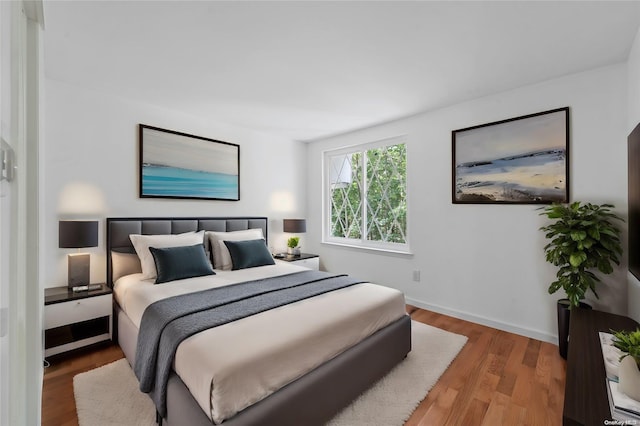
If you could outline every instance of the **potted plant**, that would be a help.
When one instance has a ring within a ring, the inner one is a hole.
[[[300,238],[301,237],[290,237],[287,242],[288,249],[287,253],[291,255],[300,255],[300,249],[298,246]]]
[[[623,393],[640,402],[640,329],[631,332],[623,331],[613,332],[613,345],[623,353],[620,358],[620,364],[618,372],[619,380],[619,388]]]
[[[620,238],[620,231],[613,221],[623,220],[610,210],[615,207],[610,204],[595,205],[590,203],[575,202],[570,204],[555,204],[543,207],[540,214],[548,217],[554,222],[540,228],[549,242],[544,248],[547,261],[559,268],[555,280],[549,286],[548,291],[550,295],[563,288],[567,298],[558,300],[558,327],[560,355],[566,358],[567,353],[570,309],[589,306],[581,302],[589,290],[598,298],[595,284],[601,280],[592,272],[596,270],[604,274],[613,273],[612,263],[619,264],[619,256],[623,253]]]

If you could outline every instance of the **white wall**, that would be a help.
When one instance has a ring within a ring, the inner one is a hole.
[[[44,277],[50,277],[45,287],[66,285],[67,275],[66,256],[70,251],[58,248],[58,220],[66,218],[100,218],[99,248],[82,250],[91,253],[91,282],[104,282],[106,276],[104,218],[135,216],[236,216],[259,215],[269,217],[270,245],[276,249],[284,249],[286,245],[281,219],[291,217],[304,217],[306,182],[304,168],[306,146],[301,143],[216,122],[215,117],[207,119],[184,115],[180,112],[125,100],[53,80],[46,79],[46,120],[47,136],[44,156],[45,200],[41,213],[44,217],[44,228],[41,243],[44,247],[45,263]],[[239,144],[241,156],[241,201],[139,199],[138,191],[138,122],[149,125]]]
[[[322,194],[322,154],[324,150],[406,134],[408,138],[409,232],[413,256],[392,255],[321,244],[321,196],[309,197],[307,209],[310,251],[319,253],[325,269],[336,271],[346,271],[358,277],[404,290],[408,302],[426,308],[548,341],[555,341],[556,331],[555,301],[564,294],[547,295],[547,288],[555,274],[555,268],[545,262],[543,253],[544,239],[538,228],[546,222],[533,205],[452,205],[451,200],[451,130],[566,106],[570,107],[571,135],[570,158],[571,199],[613,203],[624,218],[627,214],[626,147],[626,65],[621,64],[565,77],[464,103],[348,134],[310,143],[308,150],[308,194]],[[626,262],[599,288],[600,300],[593,303],[596,308],[626,314]],[[412,270],[421,270],[421,282],[412,282]]]
[[[627,135],[631,132],[640,121],[640,29],[638,30],[627,64],[628,88],[628,118]],[[629,282],[628,291],[628,310],[629,316],[640,322],[640,283],[630,272],[628,275]],[[624,145],[626,148],[626,139]]]

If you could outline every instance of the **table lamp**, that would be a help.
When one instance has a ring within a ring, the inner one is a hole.
[[[80,248],[97,247],[98,243],[98,221],[59,221],[59,248]],[[88,286],[90,282],[90,254],[86,253],[74,253],[68,255],[68,286],[70,289],[77,286]]]
[[[283,219],[283,231],[287,233],[306,233],[306,219]],[[289,243],[293,238],[300,239],[297,237],[291,237],[288,242],[288,253],[296,256],[300,256],[300,248],[298,247],[296,241],[296,247],[291,247]]]

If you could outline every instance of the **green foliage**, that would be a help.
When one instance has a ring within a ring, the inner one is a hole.
[[[290,248],[295,248],[297,247],[299,243],[300,237],[290,237],[287,242],[287,246]]]
[[[557,280],[551,283],[548,290],[551,295],[561,288],[565,291],[570,304],[570,308],[577,307],[587,291],[591,290],[598,299],[595,285],[601,280],[590,270],[595,269],[604,274],[609,274],[613,272],[612,262],[619,265],[622,248],[620,240],[620,230],[614,225],[613,220],[623,220],[611,211],[614,206],[609,204],[597,205],[586,203],[575,202],[569,205],[557,204],[543,207],[543,212],[539,215],[544,215],[553,220],[553,223],[540,228],[550,242],[544,247],[547,261],[560,268],[556,274]]]
[[[620,331],[617,332],[613,331],[614,336],[613,341],[613,345],[625,354],[620,357],[620,361],[627,356],[631,356],[639,367],[640,369],[640,329],[636,329],[634,332]]]
[[[406,144],[398,144],[354,153],[350,155],[351,181],[346,187],[334,188],[331,193],[331,236],[360,239],[364,230],[366,240],[401,243],[406,243],[407,212],[406,175]],[[366,226],[363,231],[363,209],[366,209]],[[363,204],[364,186],[366,185],[366,199]],[[366,170],[363,170],[363,165],[366,161]]]
[[[362,169],[361,153],[352,153],[349,158],[351,170],[351,182],[348,186],[333,189],[331,193],[331,235],[337,237],[359,239],[361,238],[361,233],[362,205],[361,201]]]

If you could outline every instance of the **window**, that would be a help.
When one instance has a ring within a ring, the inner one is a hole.
[[[332,151],[324,152],[325,178],[325,225],[324,242],[344,244],[393,251],[408,252],[407,225],[406,143],[403,138],[395,138],[368,144]]]

